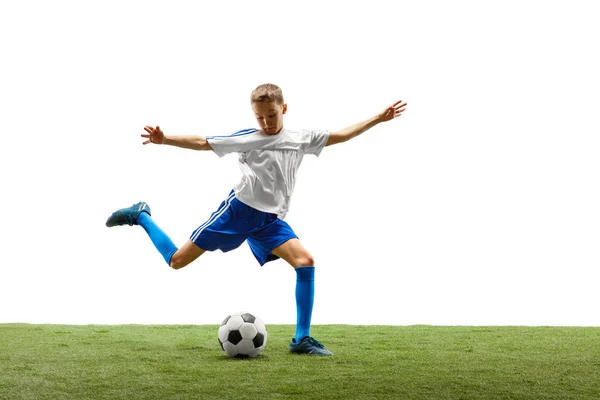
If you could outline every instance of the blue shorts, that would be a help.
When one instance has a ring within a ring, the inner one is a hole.
[[[237,199],[232,190],[226,200],[222,202],[218,210],[214,212],[208,220],[193,232],[190,238],[197,246],[207,251],[214,251],[218,249],[224,253],[239,247],[246,239],[253,254],[261,266],[268,262],[279,258],[270,252],[287,241],[297,237],[292,228],[275,214],[259,211],[245,204]]]

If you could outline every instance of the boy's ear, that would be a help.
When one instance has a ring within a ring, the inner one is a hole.
[[[286,114],[287,110],[287,104],[284,104],[282,110],[282,114]]]

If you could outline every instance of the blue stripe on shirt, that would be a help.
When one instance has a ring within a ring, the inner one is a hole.
[[[241,130],[230,135],[212,136],[207,136],[206,138],[207,140],[210,139],[226,137],[239,136],[241,136],[258,132],[258,129],[252,128],[248,129]]]

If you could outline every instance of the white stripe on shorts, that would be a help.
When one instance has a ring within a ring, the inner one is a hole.
[[[206,228],[222,215],[229,207],[232,201],[236,194],[232,192],[226,200],[224,205],[216,211],[214,215],[194,232],[191,237],[192,242],[194,242],[202,232]]]

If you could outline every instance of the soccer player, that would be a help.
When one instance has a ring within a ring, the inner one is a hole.
[[[165,135],[159,126],[145,126],[144,144],[168,145],[193,150],[212,150],[220,157],[237,151],[243,176],[214,213],[191,234],[190,238],[179,249],[169,237],[152,219],[149,205],[144,201],[116,211],[105,221],[108,227],[123,225],[139,225],[144,229],[170,268],[179,269],[188,265],[207,251],[220,250],[225,252],[238,248],[245,240],[261,267],[267,262],[281,258],[293,267],[297,274],[295,293],[297,309],[296,333],[289,346],[291,353],[319,355],[333,355],[320,342],[310,336],[310,326],[313,307],[315,263],[312,255],[303,246],[289,224],[284,221],[294,189],[297,171],[305,154],[319,155],[324,147],[348,141],[380,123],[399,117],[405,110],[407,103],[398,101],[373,117],[338,131],[295,129],[284,128],[283,117],[288,110],[281,89],[273,84],[262,84],[251,93],[251,106],[259,127],[242,130],[227,136]]]

